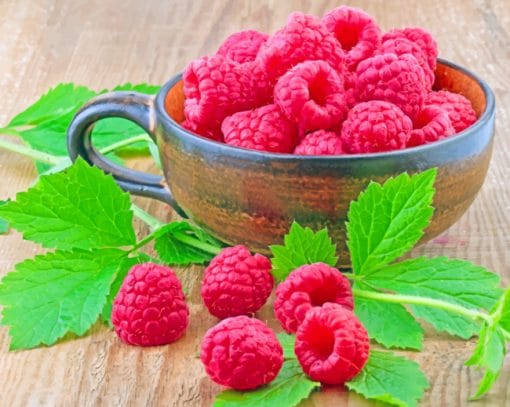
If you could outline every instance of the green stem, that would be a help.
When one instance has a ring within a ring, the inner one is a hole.
[[[57,165],[63,158],[45,153],[31,148],[25,145],[20,144],[11,142],[4,139],[0,139],[0,147],[8,150],[14,152],[27,156],[37,161],[52,165]],[[3,135],[8,133],[4,133],[4,128],[0,131]]]
[[[101,154],[106,154],[131,144],[142,141],[147,141],[147,142],[151,141],[150,137],[145,134],[139,134],[141,135],[134,136],[117,142],[109,145],[100,150]]]
[[[384,302],[392,303],[407,304],[421,305],[444,310],[464,316],[473,320],[483,320],[489,324],[491,324],[492,320],[491,316],[485,313],[475,310],[468,309],[462,306],[450,303],[445,301],[429,298],[409,295],[391,294],[361,290],[354,288],[352,293],[358,297],[372,299]]]
[[[196,248],[213,255],[218,255],[221,250],[221,248],[201,241],[189,235],[182,233],[173,233],[174,238],[188,245]]]
[[[164,223],[163,223],[136,205],[132,203],[131,208],[135,216],[139,219],[141,220],[149,226],[152,231],[155,231],[164,225]]]

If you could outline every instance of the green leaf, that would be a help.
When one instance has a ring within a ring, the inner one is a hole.
[[[362,281],[375,288],[390,290],[399,294],[419,296],[441,300],[475,310],[480,309],[490,310],[497,301],[501,294],[499,286],[500,280],[497,275],[468,261],[441,257],[432,258],[420,257],[377,269],[367,271],[362,277]],[[462,338],[467,339],[478,332],[479,326],[471,319],[446,311],[421,305],[411,305],[410,307],[414,315],[429,322],[439,331],[444,331]]]
[[[175,265],[203,264],[211,260],[215,256],[210,251],[199,248],[201,246],[217,248],[219,253],[221,246],[216,239],[211,237],[195,226],[187,222],[172,222],[162,228],[160,235],[156,238],[154,247],[163,262]],[[189,244],[190,239],[197,244],[196,247]]]
[[[292,335],[284,333],[278,333],[277,337],[283,349],[284,357],[286,359],[295,359],[296,357],[295,352],[294,354],[295,338],[296,340],[295,335]]]
[[[484,374],[478,387],[477,391],[470,399],[472,400],[477,399],[489,391],[492,386],[499,376],[502,367],[506,352],[505,338],[498,325],[488,327],[485,323],[481,329],[477,345],[470,359],[464,363],[468,366],[474,366],[484,371]]]
[[[372,299],[362,298],[354,295],[355,313],[366,328],[370,338],[378,342],[388,348],[397,348],[422,350],[423,334],[423,330],[410,313],[401,304],[385,303]],[[354,288],[366,290],[370,290],[370,288],[358,282],[354,284]]]
[[[347,388],[356,392],[368,399],[377,400],[393,405],[405,407],[416,406],[418,401],[423,397],[424,392],[429,386],[427,379],[416,362],[410,360],[404,357],[398,356],[390,352],[384,352],[372,350],[367,363],[360,374],[351,381],[346,383]]]
[[[3,316],[2,325],[10,327],[11,349],[33,348],[41,344],[50,345],[70,331],[78,335],[83,335],[97,319],[105,303],[118,263],[128,253],[117,249],[99,249],[88,251],[78,249],[71,251],[58,251],[37,256],[16,265],[15,270],[4,277],[0,285],[0,302],[3,306]]]
[[[289,233],[284,238],[284,245],[274,245],[270,247],[273,256],[272,261],[273,268],[272,273],[277,280],[282,281],[295,269],[303,265],[320,262],[335,266],[338,260],[338,256],[336,256],[336,245],[333,244],[326,228],[315,232],[308,227],[303,227],[296,222],[292,223]]]
[[[74,165],[59,173],[41,177],[35,186],[26,191],[17,194],[16,200],[0,208],[0,215],[10,222],[12,227],[23,233],[24,238],[41,244],[45,247],[51,247],[63,249],[78,248],[87,249],[92,248],[125,246],[135,244],[135,236],[132,221],[133,215],[129,195],[121,190],[110,175],[105,174],[97,168],[89,166],[85,161],[78,159]]]
[[[500,327],[509,332],[510,332],[510,288],[507,288],[499,301],[499,311],[498,320]]]
[[[290,407],[298,405],[301,401],[309,397],[310,393],[315,389],[320,387],[320,383],[312,381],[305,376],[299,364],[296,360],[290,360],[284,362],[283,366],[277,378],[269,384],[256,390],[245,392],[239,392],[231,390],[224,391],[217,396],[213,407],[257,407],[261,406],[270,407]]]
[[[347,228],[348,246],[350,251],[354,273],[360,275],[378,267],[387,264],[404,254],[414,246],[423,235],[423,231],[428,225],[434,210],[431,205],[434,193],[433,186],[437,170],[435,168],[410,176],[406,173],[387,180],[383,185],[373,182],[360,195],[357,200],[352,202],[349,209]]]
[[[9,224],[5,219],[1,218],[0,218],[0,234],[4,234],[8,232],[9,228]],[[1,207],[5,205],[10,201],[6,200],[0,200],[0,207]]]
[[[107,325],[112,326],[111,319],[111,313],[114,300],[126,276],[131,268],[135,265],[150,261],[150,257],[143,253],[139,253],[134,257],[127,257],[118,262],[115,267],[114,278],[111,287],[101,314],[101,318]]]

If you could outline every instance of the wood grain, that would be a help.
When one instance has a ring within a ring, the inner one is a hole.
[[[0,5],[0,89],[0,126],[58,82],[73,81],[99,90],[127,81],[161,83],[184,67],[187,61],[197,56],[213,52],[224,37],[237,30],[251,28],[271,32],[284,23],[288,13],[295,9],[319,15],[338,4],[334,1],[220,0],[214,1],[106,0],[1,0]],[[191,325],[184,339],[170,346],[148,349],[135,348],[121,344],[113,333],[96,325],[87,337],[62,342],[52,347],[12,353],[8,352],[8,330],[0,327],[0,406],[144,406],[149,405],[182,406],[209,406],[219,389],[206,377],[196,356],[201,336],[214,322],[200,303],[199,290],[201,268],[192,267],[178,271],[189,294],[192,313]],[[510,186],[508,182],[510,161],[510,93],[507,88],[510,69],[510,8],[507,0],[492,1],[486,0],[377,1],[363,0],[354,3],[376,17],[385,30],[395,26],[420,25],[434,33],[439,43],[441,56],[468,67],[487,80],[496,93],[498,109],[496,145],[487,180],[479,196],[466,214],[440,238],[416,250],[416,254],[458,256],[481,264],[500,274],[505,284],[510,284],[510,217]],[[421,363],[432,385],[422,404],[428,406],[464,406],[468,395],[474,391],[481,374],[462,365],[474,344],[432,334],[427,337],[424,352],[410,355]],[[0,150],[0,198],[12,197],[29,186],[36,175],[30,160]],[[0,275],[7,273],[16,263],[41,251],[38,247],[22,240],[18,233],[0,237]],[[314,394],[303,406],[369,406],[374,404],[339,389]],[[476,406],[502,406],[510,404],[510,363],[509,359],[496,387]],[[172,215],[164,205],[144,199],[136,199],[139,204],[159,217],[169,219]],[[131,162],[135,168],[155,170],[148,158]],[[260,316],[276,327],[269,304]],[[139,236],[148,232],[138,225]]]

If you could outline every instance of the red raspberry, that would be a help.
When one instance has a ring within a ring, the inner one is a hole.
[[[171,268],[151,263],[146,263],[133,266],[123,282],[114,302],[112,312],[112,322],[116,332],[122,341],[132,345],[147,346],[155,346],[167,344],[175,341],[183,335],[187,327],[189,312],[181,285],[175,274]]]
[[[312,307],[321,305],[327,302],[337,303],[349,309],[353,310],[353,301],[351,289],[349,281],[335,268],[323,263],[317,263],[309,265],[304,265],[291,272],[287,278],[277,287],[274,305],[275,315],[285,330],[290,333],[295,332],[307,313]]]
[[[257,59],[260,63],[264,71],[267,72],[269,79],[274,82],[283,74],[292,67],[301,62],[312,60],[323,60],[330,64],[333,68],[341,72],[344,70],[344,53],[337,40],[316,17],[298,12],[294,12],[289,15],[287,23],[284,27],[275,33],[266,43],[261,46]]]
[[[217,141],[223,141],[223,137],[219,129],[212,129],[208,128],[196,123],[186,120],[181,123],[182,127],[188,130],[206,138]]]
[[[374,19],[362,10],[357,8],[345,6],[341,6],[332,10],[323,16],[322,21],[330,32],[332,32],[340,43],[346,55],[345,58],[347,67],[352,70],[355,70],[358,63],[363,60],[371,56],[380,44],[381,38],[381,31]]]
[[[271,262],[265,257],[259,254],[251,255],[246,247],[240,245],[223,249],[211,262],[204,272],[201,291],[202,298],[210,313],[219,318],[223,318],[254,313],[262,307],[271,293],[273,286],[273,278],[271,274]]]
[[[398,56],[409,54],[415,57],[424,72],[427,89],[431,89],[435,79],[434,72],[428,63],[426,54],[424,52],[415,42],[410,41],[405,38],[392,38],[384,41],[377,51],[377,54],[381,54],[392,53]]]
[[[411,147],[433,142],[454,134],[455,130],[452,125],[447,112],[436,106],[425,106],[414,121],[414,129],[411,131],[407,146]]]
[[[209,57],[203,57],[191,62],[186,68],[183,75],[184,93],[186,97],[184,104],[184,111],[187,122],[210,130],[213,134],[217,134],[224,118],[237,111],[249,109],[258,106],[257,95],[253,88],[252,78],[250,76],[250,69],[220,55]]]
[[[271,152],[288,153],[292,152],[296,144],[297,134],[297,130],[294,124],[287,119],[276,105],[267,105],[256,109],[235,113],[224,120],[221,128],[224,135],[225,143],[235,146],[251,149]]]
[[[338,134],[332,131],[318,130],[305,136],[305,137],[298,145],[294,151],[295,154],[302,155],[340,155],[344,153],[341,139]]]
[[[222,44],[216,53],[239,63],[254,61],[261,45],[266,42],[269,37],[267,34],[253,30],[244,30],[230,35]]]
[[[363,368],[369,358],[369,338],[366,330],[353,312],[335,304],[326,304],[321,307],[315,307],[307,313],[303,322],[297,330],[295,346],[295,354],[305,373],[313,380],[329,385],[343,384],[356,376]]]
[[[361,103],[350,110],[342,126],[341,137],[344,146],[349,153],[366,153],[396,150],[405,148],[413,127],[412,122],[396,105],[388,102],[375,100]]]
[[[278,375],[283,363],[283,350],[274,333],[269,327],[259,320],[243,316],[239,316],[225,319],[207,331],[201,345],[200,357],[210,378],[217,383],[238,390],[250,390],[271,382]]]
[[[374,56],[361,62],[358,66],[357,71],[357,90],[359,101],[380,100],[387,101],[393,103],[402,109],[402,111],[413,119],[420,111],[427,92],[423,69],[419,65],[415,58],[412,55],[406,54],[400,56],[391,53]]]
[[[352,71],[346,71],[344,75],[344,83],[346,102],[348,109],[352,108],[358,101],[356,90],[357,80],[356,72]]]
[[[437,106],[446,111],[456,132],[460,132],[475,123],[477,119],[477,116],[469,100],[461,94],[454,93],[444,90],[434,92],[430,92],[425,99],[424,105],[432,105]]]
[[[432,35],[427,31],[419,27],[408,27],[410,28],[398,29],[394,29],[384,34],[381,40],[384,42],[389,39],[400,38],[405,38],[417,44],[423,51],[426,56],[430,69],[434,72],[436,67],[438,52],[437,44]]]
[[[297,65],[282,76],[278,81],[274,89],[274,96],[275,102],[281,109],[288,119],[296,123],[301,133],[321,129],[328,128],[338,125],[344,117],[347,109],[342,79],[332,67],[323,61],[307,61]]]

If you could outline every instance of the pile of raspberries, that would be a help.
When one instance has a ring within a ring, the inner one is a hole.
[[[437,44],[431,34],[421,28],[394,29],[383,33],[373,18],[360,9],[342,6],[328,12],[321,18],[297,12],[290,14],[286,25],[271,36],[254,30],[242,31],[229,36],[213,56],[205,56],[191,62],[184,71],[183,78],[185,98],[183,127],[206,138],[243,148],[276,153],[292,153],[302,155],[336,155],[379,152],[403,149],[433,142],[453,135],[472,125],[478,119],[469,100],[462,95],[443,90],[433,90],[437,55]]]
[[[274,332],[263,322],[253,316],[267,301],[273,289],[274,282],[271,272],[272,267],[269,259],[259,254],[252,255],[245,246],[240,245],[223,249],[210,263],[204,272],[201,289],[201,295],[206,308],[221,321],[206,332],[201,344],[200,357],[210,378],[218,384],[237,390],[251,390],[269,383],[276,378],[284,362],[283,349]],[[349,281],[335,268],[322,262],[298,267],[275,289],[274,314],[285,331],[296,334],[294,353],[304,372],[312,379],[328,385],[342,384],[352,379],[362,370],[369,356],[369,338],[366,330],[353,312],[353,298]],[[112,321],[118,336],[126,343],[142,346],[164,345],[175,341],[185,333],[189,320],[189,311],[181,285],[175,273],[168,267],[151,263],[134,265],[127,275],[114,301],[112,312]]]

